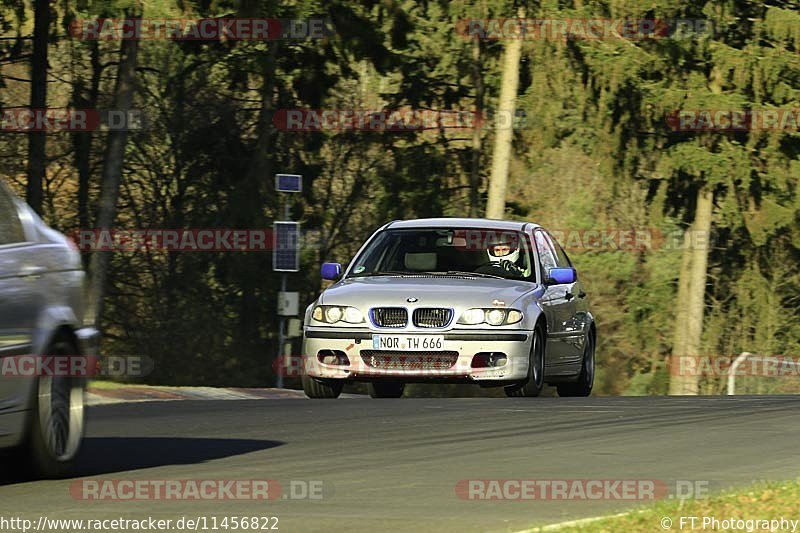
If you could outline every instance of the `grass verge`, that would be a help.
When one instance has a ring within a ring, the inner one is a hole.
[[[545,531],[554,530],[561,532],[588,532],[612,533],[621,532],[687,531],[792,531],[794,525],[800,533],[800,522],[792,524],[791,520],[800,520],[800,480],[782,482],[762,482],[743,489],[730,490],[704,499],[662,501],[620,516],[613,516],[594,521],[556,528],[541,528]],[[758,521],[781,521],[788,521],[788,528],[770,529],[775,523],[758,523]],[[704,523],[704,519],[717,518],[717,523]],[[692,516],[696,517],[693,528],[690,520]],[[743,521],[724,523],[725,520]],[[681,516],[684,520],[681,528]]]

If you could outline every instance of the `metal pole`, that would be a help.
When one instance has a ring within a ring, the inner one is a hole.
[[[279,320],[278,343],[279,341],[278,354],[278,365],[276,365],[276,370],[277,374],[276,385],[277,388],[283,388],[284,385],[283,380],[283,373],[285,370],[287,361],[286,360],[284,352],[285,348],[285,319],[282,315]],[[281,276],[281,292],[286,291],[286,275],[284,272]]]
[[[727,387],[727,395],[735,395],[735,383],[736,373],[738,368],[748,357],[754,354],[747,352],[743,352],[736,358],[729,369]]]
[[[285,353],[286,338],[285,333],[286,318],[282,315],[279,320],[278,343],[279,341],[278,354],[278,365],[276,365],[276,388],[283,388],[284,384],[283,375],[287,365],[287,358],[288,354]],[[284,197],[284,220],[289,220],[290,214],[290,209],[288,201]],[[287,279],[285,271],[281,276],[281,292],[287,291]]]

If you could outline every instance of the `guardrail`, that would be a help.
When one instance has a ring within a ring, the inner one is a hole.
[[[757,358],[765,360],[775,359],[774,357],[768,356],[761,356],[748,352],[743,352],[738,356],[731,365],[728,371],[727,391],[727,395],[735,395],[735,388],[736,372],[739,366],[748,358]],[[800,367],[800,362],[795,361],[789,362],[782,360],[780,364],[797,367]]]

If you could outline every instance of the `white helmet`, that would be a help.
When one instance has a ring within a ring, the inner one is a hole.
[[[516,264],[520,254],[520,251],[517,243],[514,240],[504,241],[499,240],[488,245],[487,252],[490,261],[493,262],[509,261]]]

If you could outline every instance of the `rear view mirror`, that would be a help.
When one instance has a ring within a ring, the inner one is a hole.
[[[338,280],[342,273],[342,268],[341,264],[337,263],[323,263],[321,269],[321,274],[323,279],[328,280]]]
[[[547,284],[569,284],[577,281],[577,274],[575,269],[571,267],[565,268],[552,268],[548,270],[548,274],[545,280]]]

